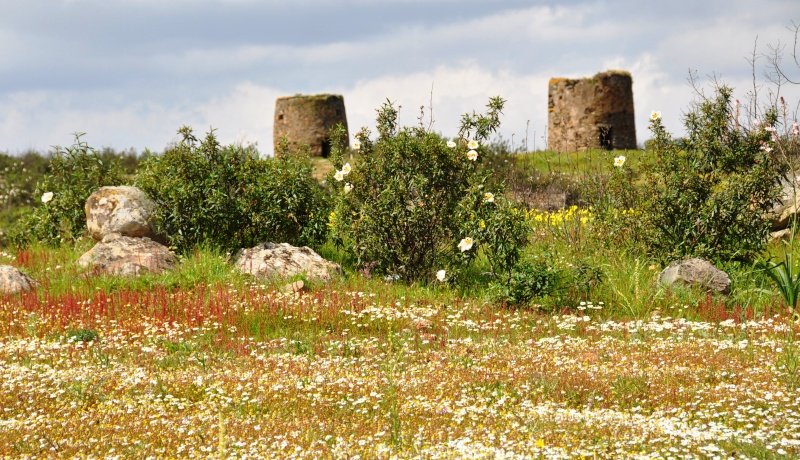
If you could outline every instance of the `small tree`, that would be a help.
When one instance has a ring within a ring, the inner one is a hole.
[[[261,159],[254,148],[237,145],[221,146],[212,129],[200,143],[190,128],[185,126],[178,131],[183,137],[182,142],[160,155],[147,158],[135,182],[157,203],[155,218],[157,230],[168,237],[170,244],[183,252],[203,244],[219,249],[231,251],[269,241],[288,242],[294,244],[304,244],[324,238],[327,202],[320,188],[311,176],[311,168],[306,153],[290,154],[284,144],[278,158]]]
[[[688,137],[675,141],[664,127],[659,114],[651,116],[650,128],[655,136],[649,144],[651,154],[655,156],[648,183],[651,198],[644,205],[643,219],[649,247],[657,257],[663,260],[691,256],[728,260],[751,260],[763,250],[770,226],[770,211],[780,192],[780,180],[786,171],[786,164],[775,157],[773,135],[778,116],[774,109],[768,110],[762,121],[749,130],[739,125],[730,87],[717,87],[715,98],[701,100],[686,116],[685,121]]]
[[[356,167],[343,163],[342,156],[346,141],[341,130],[333,134],[333,161],[337,171],[331,174],[330,181],[337,186],[337,203],[331,221],[335,238],[355,253],[358,264],[408,280],[430,280],[439,269],[457,269],[471,262],[480,248],[489,255],[494,267],[507,271],[515,262],[526,235],[520,219],[503,218],[494,213],[511,212],[500,198],[502,190],[489,191],[482,188],[487,173],[480,172],[477,166],[488,152],[481,144],[497,129],[504,102],[501,98],[492,98],[486,114],[471,114],[463,116],[458,141],[449,141],[423,127],[397,128],[397,111],[389,101],[378,112],[377,122],[378,138],[373,142],[369,137],[370,133],[365,127],[356,136],[363,157]],[[481,239],[490,233],[489,225],[497,225],[493,238]],[[487,193],[498,196],[497,203],[487,198]],[[517,225],[515,229],[508,230],[508,225]]]

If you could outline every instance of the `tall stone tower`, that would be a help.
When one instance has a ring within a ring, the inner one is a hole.
[[[311,156],[321,156],[327,158],[330,153],[330,141],[328,137],[329,130],[338,123],[342,123],[347,132],[347,121],[343,96],[330,94],[321,94],[317,95],[299,95],[277,98],[274,119],[273,142],[276,153],[282,137],[286,137],[292,149],[296,149],[305,144],[309,146]]]
[[[608,70],[597,74],[591,78],[577,79],[553,78],[549,81],[548,98],[549,117],[548,126],[548,149],[560,152],[570,152],[591,149],[636,149],[636,142],[632,78],[629,72]]]

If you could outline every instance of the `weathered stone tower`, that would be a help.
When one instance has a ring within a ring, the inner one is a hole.
[[[329,130],[338,123],[342,123],[347,132],[347,122],[343,95],[320,94],[318,95],[297,95],[278,98],[276,102],[274,121],[273,144],[276,152],[281,139],[285,136],[294,150],[304,144],[308,144],[311,156],[317,156],[328,157],[330,153]]]
[[[549,113],[548,132],[548,149],[560,152],[569,152],[590,149],[636,149],[636,142],[632,78],[628,71],[608,71],[596,74],[593,78],[575,79],[553,78],[549,81],[548,100]]]

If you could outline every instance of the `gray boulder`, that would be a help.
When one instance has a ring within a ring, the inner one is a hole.
[[[696,258],[692,258],[681,261],[674,261],[661,272],[658,279],[659,284],[671,286],[677,283],[681,283],[689,285],[701,286],[706,289],[716,291],[726,295],[730,293],[730,288],[731,282],[729,277],[725,272],[718,269],[708,262],[702,259]]]
[[[309,280],[313,279],[326,281],[330,281],[334,275],[342,275],[343,271],[340,265],[326,260],[308,247],[295,247],[287,243],[276,244],[267,242],[253,248],[240,250],[234,257],[234,266],[242,272],[250,274],[258,278],[273,277],[289,277],[304,273]]]
[[[88,198],[85,207],[88,229],[94,241],[100,241],[109,234],[119,234],[123,236],[156,238],[152,224],[151,217],[156,205],[143,191],[136,187],[124,186],[107,186],[97,190]]]
[[[156,273],[174,268],[177,262],[177,256],[165,246],[146,237],[136,238],[114,234],[105,235],[104,239],[79,258],[78,263],[83,268],[92,267],[99,273],[127,276],[139,274],[146,271]]]
[[[7,265],[0,265],[0,293],[4,293],[17,294],[23,292],[28,292],[36,286],[38,286],[38,283],[15,267]]]

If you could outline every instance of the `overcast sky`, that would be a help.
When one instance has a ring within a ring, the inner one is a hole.
[[[800,4],[795,0],[675,0],[666,1],[446,0],[0,0],[0,151],[49,150],[52,145],[71,145],[74,131],[85,132],[84,140],[94,147],[159,151],[177,139],[177,128],[188,124],[201,134],[214,126],[222,143],[256,142],[261,153],[272,153],[272,123],[276,97],[295,94],[338,93],[344,96],[351,135],[364,125],[374,127],[375,109],[387,98],[401,106],[401,124],[415,124],[420,105],[433,106],[434,130],[454,137],[461,113],[482,110],[491,95],[508,99],[501,129],[503,137],[541,148],[547,121],[547,83],[551,77],[584,77],[608,69],[625,69],[633,75],[638,142],[648,139],[647,119],[652,110],[661,111],[668,129],[682,135],[681,115],[694,98],[686,79],[692,69],[707,89],[710,74],[733,86],[740,99],[753,89],[753,71],[747,60],[753,53],[769,53],[769,45],[793,45],[792,22],[800,23]],[[782,87],[793,108],[800,100],[800,87]],[[764,57],[757,60],[756,78],[763,82]],[[786,66],[799,81],[800,71],[786,55]]]

